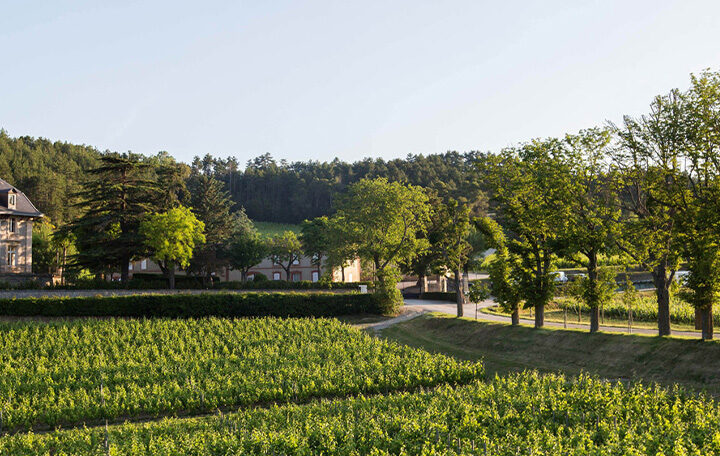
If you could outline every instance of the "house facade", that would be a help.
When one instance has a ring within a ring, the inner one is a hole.
[[[302,256],[290,266],[290,277],[287,277],[286,271],[278,264],[267,258],[251,269],[248,273],[248,280],[253,280],[257,274],[263,274],[270,280],[308,281],[317,282],[327,271],[326,266],[318,267],[311,257]],[[334,268],[332,272],[332,281],[337,282],[343,281],[348,282],[359,282],[361,273],[360,260],[356,259],[344,268]],[[130,273],[162,274],[160,267],[153,261],[149,259],[143,259],[130,263]],[[241,272],[230,268],[225,268],[216,275],[222,281],[241,281]],[[185,275],[184,271],[178,271],[178,275]]]
[[[26,195],[5,181],[0,178],[0,274],[32,274],[32,231],[34,221],[42,217],[42,213],[38,211]]]

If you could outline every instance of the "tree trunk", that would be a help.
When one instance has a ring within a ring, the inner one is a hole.
[[[427,285],[427,278],[425,274],[420,274],[419,277],[418,282],[419,294],[419,298],[422,299],[426,291]]]
[[[702,330],[703,324],[703,318],[702,311],[698,308],[696,306],[695,311],[695,330]]]
[[[457,314],[458,317],[462,317],[464,314],[464,302],[465,300],[461,282],[461,277],[460,268],[456,268],[455,273],[455,284],[456,292]]]
[[[594,333],[599,331],[599,315],[600,311],[599,307],[595,306],[590,309],[590,333]]]
[[[169,289],[174,291],[175,287],[175,268],[174,264],[170,263],[167,267],[168,269],[168,277]]]
[[[513,310],[511,316],[512,325],[514,326],[518,326],[520,322],[519,315],[519,309],[517,308]]]
[[[702,340],[713,340],[713,323],[712,306],[712,302],[705,307],[706,308],[701,309],[702,321]]]
[[[247,272],[249,272],[245,269],[242,269],[241,272],[241,281],[243,282],[247,282]]]
[[[535,328],[539,328],[543,327],[544,323],[544,304],[537,304],[534,306],[535,314]]]
[[[670,283],[667,278],[667,267],[663,264],[653,269],[652,273],[654,285],[655,285],[658,310],[658,336],[666,336],[671,334],[670,323],[670,312],[669,308],[670,302],[670,294],[669,289]]]
[[[344,265],[341,265],[341,280],[344,284],[345,280],[345,276]]]
[[[466,296],[469,292],[469,268],[467,263],[463,267],[463,276],[462,280],[463,288],[463,292]]]
[[[121,282],[125,284],[128,282],[129,278],[129,268],[130,258],[127,256],[123,256],[122,260],[121,269]]]

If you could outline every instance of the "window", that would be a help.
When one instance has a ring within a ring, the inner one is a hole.
[[[15,207],[16,203],[16,195],[14,194],[9,194],[8,197],[8,207],[13,208]]]
[[[301,272],[293,272],[291,276],[293,282],[297,282],[301,281],[302,277],[302,276]]]
[[[295,258],[297,259],[293,260],[292,264],[295,265],[299,265],[300,263],[299,258]]]
[[[319,272],[317,271],[313,271],[312,274],[312,282],[318,282],[319,278]]]
[[[17,251],[16,247],[12,246],[9,246],[7,251],[7,255],[6,264],[9,266],[13,267],[17,265]]]
[[[147,268],[147,259],[143,259],[141,262],[141,270],[146,270]]]
[[[352,272],[348,272],[347,281],[349,282],[353,282],[353,276]]]
[[[9,232],[11,233],[15,233],[17,230],[17,223],[16,219],[12,218],[9,221]]]
[[[280,280],[280,272],[273,272],[273,280]]]
[[[133,270],[133,264],[131,261],[128,266],[128,270],[131,271]]]

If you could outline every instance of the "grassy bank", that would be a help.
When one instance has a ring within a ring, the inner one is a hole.
[[[586,372],[608,379],[635,380],[655,382],[665,385],[679,384],[720,397],[720,343],[678,338],[661,338],[653,336],[599,333],[592,335],[580,330],[544,329],[537,330],[527,326],[513,327],[508,324],[497,324],[457,318],[448,315],[428,314],[383,330],[383,337],[406,344],[468,360],[483,360],[487,373],[503,375],[528,369],[536,369],[541,372],[558,372],[573,376]]]

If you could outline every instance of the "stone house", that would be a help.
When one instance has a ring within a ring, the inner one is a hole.
[[[25,194],[0,178],[0,273],[7,276],[15,274],[32,274],[32,236],[33,222],[43,216],[32,203]]]

